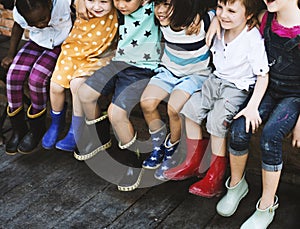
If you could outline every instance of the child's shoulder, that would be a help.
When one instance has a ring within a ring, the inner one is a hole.
[[[247,29],[246,33],[248,38],[249,36],[249,39],[257,39],[261,40],[262,38],[261,34],[258,28],[257,27],[253,27],[250,31],[248,26],[247,25]]]

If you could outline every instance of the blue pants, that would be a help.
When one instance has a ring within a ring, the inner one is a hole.
[[[282,142],[285,136],[292,130],[296,123],[300,112],[300,98],[296,97],[291,97],[280,99],[273,98],[267,91],[259,107],[259,113],[262,119],[263,123],[265,123],[260,140],[260,146],[262,153],[262,168],[267,171],[277,171],[282,169]],[[229,152],[234,155],[238,156],[248,153],[248,147],[252,132],[246,133],[245,128],[245,117],[241,117],[232,123],[231,130],[231,135],[229,145]],[[244,104],[246,105],[248,101]]]

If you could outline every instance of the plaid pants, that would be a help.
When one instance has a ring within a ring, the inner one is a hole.
[[[61,50],[60,46],[57,46],[52,49],[47,49],[42,47],[31,41],[28,41],[20,50],[15,57],[8,71],[7,76],[6,84],[7,90],[7,98],[9,107],[11,112],[15,110],[23,104],[23,89],[26,79],[28,79],[29,91],[29,95],[31,100],[32,106],[32,114],[35,114],[42,110],[46,107],[47,101],[47,85],[54,69],[58,56]]]

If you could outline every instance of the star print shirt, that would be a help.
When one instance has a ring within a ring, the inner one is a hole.
[[[138,67],[145,68],[153,69],[157,68],[160,58],[160,31],[158,26],[154,22],[154,3],[150,3],[141,7],[130,15],[122,15],[123,19],[123,23],[119,19],[119,38],[118,45],[115,56],[113,60],[116,61],[123,61],[127,63]]]

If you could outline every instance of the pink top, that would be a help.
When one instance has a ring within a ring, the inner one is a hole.
[[[278,23],[278,22],[276,19],[276,13],[274,18],[273,18],[271,27],[272,31],[273,32],[281,37],[293,38],[300,34],[300,25],[288,28],[289,27],[285,27]],[[266,12],[263,17],[260,28],[260,32],[262,35],[267,21],[267,18],[268,12]]]

